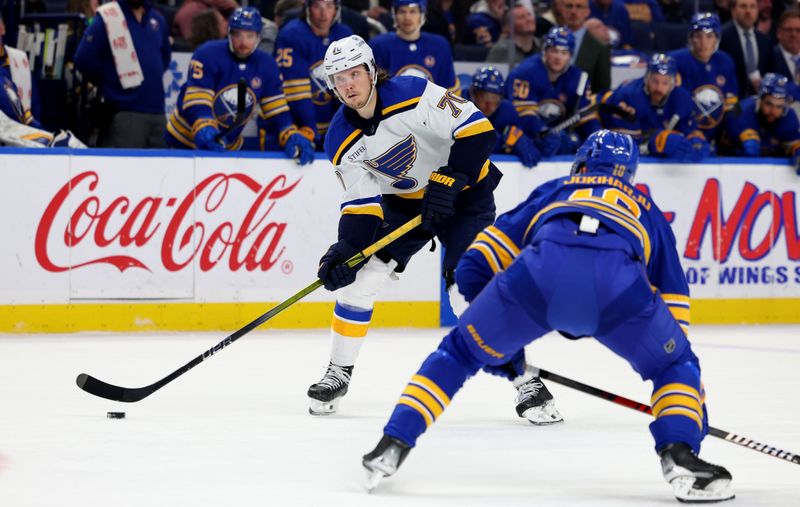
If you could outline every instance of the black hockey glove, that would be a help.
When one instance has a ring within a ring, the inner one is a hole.
[[[328,290],[333,291],[346,286],[354,282],[356,278],[356,273],[364,266],[365,262],[361,262],[352,268],[347,266],[346,261],[351,257],[360,251],[344,240],[340,240],[333,244],[321,258],[318,273],[319,279],[323,281],[324,287]]]
[[[421,227],[430,233],[436,233],[436,228],[442,224],[445,220],[455,215],[455,202],[459,192],[467,185],[468,179],[466,175],[454,171],[446,165],[431,174],[430,178],[421,203],[421,212],[422,218]]]

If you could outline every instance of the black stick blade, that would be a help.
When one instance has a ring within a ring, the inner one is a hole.
[[[109,384],[87,374],[83,373],[77,376],[76,381],[78,387],[90,394],[110,400],[124,402],[137,402],[144,398],[154,391],[148,387],[131,389]]]

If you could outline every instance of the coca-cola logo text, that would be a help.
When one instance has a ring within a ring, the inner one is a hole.
[[[38,225],[35,240],[35,254],[38,262],[46,271],[59,272],[97,264],[111,264],[121,272],[134,267],[152,271],[151,267],[130,251],[150,247],[152,241],[160,239],[160,259],[164,269],[173,272],[187,268],[196,258],[198,268],[206,273],[224,260],[231,271],[268,271],[280,258],[286,248],[280,244],[288,223],[271,219],[275,205],[299,185],[300,179],[290,183],[285,175],[276,176],[265,186],[246,174],[213,174],[201,181],[180,200],[174,197],[147,196],[134,203],[125,194],[109,200],[107,192],[100,192],[100,176],[95,171],[87,171],[75,176],[58,191],[47,206]],[[70,249],[88,241],[105,254],[96,258],[57,262],[48,247],[54,242],[61,241]],[[242,194],[254,196],[240,223],[235,223],[228,213],[233,200]],[[210,223],[215,214],[221,217],[217,223]],[[78,203],[72,210],[68,205],[69,201]]]

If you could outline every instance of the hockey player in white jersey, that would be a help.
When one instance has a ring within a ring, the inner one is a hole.
[[[371,48],[357,35],[334,41],[326,52],[324,66],[329,87],[344,105],[334,116],[325,141],[325,149],[344,188],[337,240],[322,257],[318,274],[328,290],[339,290],[332,321],[332,347],[329,366],[323,378],[308,389],[311,415],[334,414],[341,398],[347,391],[354,365],[370,322],[375,298],[386,280],[403,270],[411,257],[435,237],[444,245],[443,272],[449,283],[458,260],[478,232],[493,222],[495,214],[493,191],[502,175],[488,158],[495,145],[496,135],[492,125],[473,103],[419,77],[399,76],[390,79],[384,71],[376,67]],[[343,261],[420,213],[423,218],[421,227],[411,231],[357,267],[349,268]]]

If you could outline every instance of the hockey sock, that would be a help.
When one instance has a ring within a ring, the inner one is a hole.
[[[705,396],[700,380],[700,375],[696,359],[672,365],[652,380],[654,384],[651,406],[655,421],[650,424],[650,430],[655,440],[655,447],[657,451],[671,443],[683,442],[691,446],[695,453],[699,453],[700,443],[707,430],[707,420],[704,403]]]
[[[350,366],[354,365],[368,330],[372,314],[372,308],[366,309],[360,309],[346,306],[337,301],[334,310],[331,327],[331,338],[332,342],[331,353],[331,363],[342,366]]]

